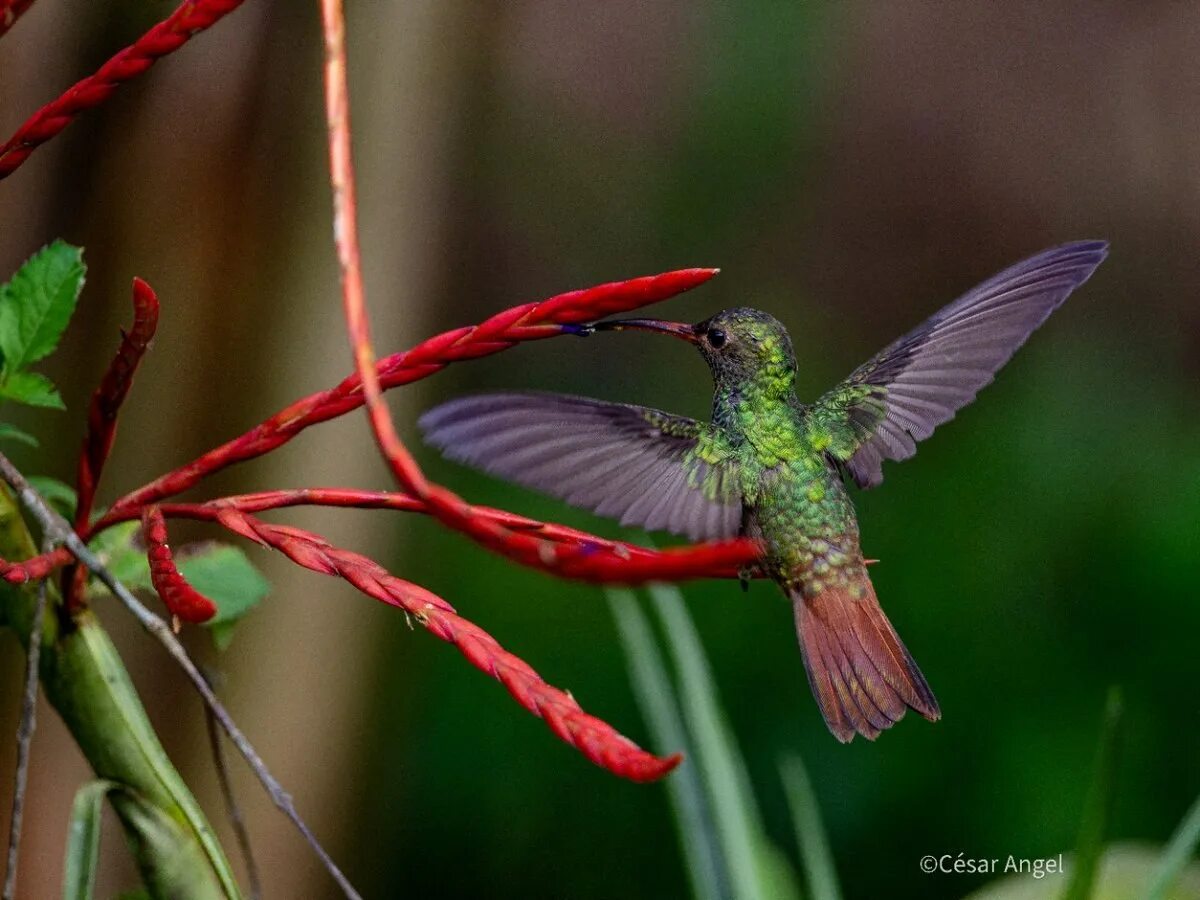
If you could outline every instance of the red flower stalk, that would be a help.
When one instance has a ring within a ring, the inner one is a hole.
[[[424,496],[427,485],[423,473],[397,434],[388,409],[384,403],[375,354],[371,344],[369,322],[366,312],[357,225],[355,187],[350,140],[349,107],[344,38],[344,18],[341,0],[320,0],[325,48],[325,94],[329,140],[330,175],[333,194],[333,228],[341,276],[344,314],[356,370],[361,382],[373,434],[399,485],[411,493]]]
[[[123,332],[120,346],[92,398],[88,413],[87,432],[78,465],[77,480],[78,501],[75,522],[77,530],[86,527],[89,520],[100,475],[115,438],[118,412],[127,395],[139,363],[155,333],[159,314],[159,302],[152,288],[139,277],[133,280],[134,321],[130,331]]]
[[[213,601],[196,591],[184,578],[175,565],[167,540],[166,522],[158,507],[152,506],[146,509],[143,515],[143,535],[146,542],[152,585],[174,618],[191,623],[206,622],[216,614],[217,609]]]
[[[216,520],[235,533],[280,551],[298,564],[316,572],[342,578],[367,595],[406,612],[436,636],[456,646],[473,665],[502,683],[518,703],[545,721],[552,731],[591,761],[617,775],[636,781],[648,781],[660,778],[674,768],[682,757],[659,758],[641,749],[604,722],[584,712],[572,696],[547,684],[529,665],[505,649],[485,631],[458,615],[448,602],[424,588],[397,577],[368,557],[333,546],[318,535],[296,528],[269,524],[227,505],[216,514]]]
[[[23,13],[32,5],[33,0],[0,0],[0,37],[9,31]]]
[[[381,360],[376,367],[382,385],[388,388],[425,378],[454,361],[496,353],[523,341],[563,334],[565,326],[630,310],[669,297],[709,280],[717,270],[690,269],[607,284],[508,309],[479,325],[440,334],[407,351]],[[360,380],[355,374],[333,388],[298,401],[246,433],[118,500],[92,531],[137,514],[142,507],[191,488],[207,476],[227,466],[272,451],[309,426],[346,413],[364,404]],[[609,581],[635,581],[684,578],[693,552],[704,557],[710,550],[673,551],[663,557],[659,569],[648,558],[644,569],[626,571],[626,561],[594,552],[606,542],[598,537],[590,539],[587,551],[567,560],[544,552],[546,543],[514,535],[444,488],[423,484],[428,509],[446,524],[523,563],[578,578]],[[714,563],[737,566],[753,559],[756,553],[745,541],[716,545]]]
[[[542,562],[548,552],[556,553],[559,547],[576,552],[591,565],[587,570],[582,563],[564,565],[556,574],[601,581],[618,581],[626,584],[693,578],[722,578],[738,576],[740,568],[756,560],[761,550],[750,540],[725,541],[657,551],[620,541],[614,541],[564,526],[545,522],[490,507],[471,506],[471,515],[484,523],[527,535],[536,543],[531,546]],[[232,509],[245,514],[305,505],[350,508],[382,509],[429,514],[429,503],[407,494],[338,488],[307,488],[263,492],[222,498],[199,504],[169,503],[160,505],[164,516],[216,521],[223,510]]]
[[[36,148],[65,129],[78,114],[105,102],[119,85],[142,74],[158,59],[177,50],[193,36],[206,29],[242,4],[243,0],[185,0],[169,17],[153,27],[133,44],[116,54],[94,74],[78,82],[59,97],[33,114],[0,149],[0,179],[5,178],[18,168]],[[22,0],[9,4],[23,11]],[[6,11],[0,6],[0,16]]]
[[[568,326],[632,310],[673,297],[703,283],[717,274],[717,269],[684,269],[571,291],[540,302],[528,303],[504,311],[479,324],[441,333],[409,349],[381,359],[376,366],[382,388],[389,389],[427,378],[454,362],[479,358],[509,349],[518,343],[566,334]],[[124,508],[137,509],[188,490],[207,477],[231,465],[261,456],[288,442],[306,428],[353,411],[364,404],[360,377],[356,373],[329,389],[298,400],[250,430],[115,501],[113,515]]]
[[[11,562],[0,559],[0,577],[12,584],[21,584],[45,578],[56,569],[71,561],[73,557],[65,547],[58,548],[20,562]]]
[[[453,362],[477,358],[506,350],[521,342],[561,335],[567,326],[637,309],[696,287],[717,274],[716,269],[685,269],[575,290],[541,301],[510,308],[479,324],[441,333],[410,349],[379,360],[377,367],[383,388],[394,388],[430,376]],[[236,463],[261,456],[286,443],[306,428],[352,411],[363,404],[360,379],[353,374],[334,387],[302,398],[238,437],[119,499],[99,521],[80,530],[86,538],[113,524],[140,517],[143,507],[194,487],[206,477]],[[659,552],[636,548],[631,550],[624,579],[612,576],[598,580],[620,581],[673,580],[691,576],[728,575],[754,559],[756,552],[748,541],[734,541]],[[61,549],[20,562],[0,562],[0,577],[14,584],[41,578],[71,560],[70,554]],[[488,508],[468,507],[475,516],[520,530],[534,530],[527,520],[517,516],[518,524],[509,523]],[[599,548],[611,543],[597,536],[577,531],[578,543]]]

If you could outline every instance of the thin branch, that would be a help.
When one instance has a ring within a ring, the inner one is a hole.
[[[237,801],[225,754],[217,721],[211,709],[206,706],[205,711],[206,728],[215,769],[228,816],[246,867],[251,900],[260,900],[262,893],[261,879],[253,851],[251,842],[242,811]]]
[[[17,757],[5,880],[2,894],[3,900],[13,900],[15,890],[31,745],[36,726],[40,658],[44,618],[47,604],[47,588],[44,580],[38,587],[37,599],[28,642],[27,661],[20,722],[17,733]]]
[[[234,722],[167,623],[149,610],[120,582],[86,546],[64,518],[48,506],[4,454],[0,452],[0,475],[15,491],[22,504],[36,519],[49,539],[61,543],[118,598],[148,632],[159,641],[184,672],[264,787],[272,800],[300,832],[347,897],[357,900],[361,898],[300,816],[291,797],[269,771],[253,746]]]
[[[36,112],[0,147],[0,180],[11,174],[26,160],[37,147],[59,134],[83,111],[100,105],[107,100],[119,85],[142,74],[160,58],[177,50],[196,34],[210,27],[241,4],[244,0],[185,0],[168,18],[155,25],[133,44],[117,53],[94,74],[78,82],[59,97]]]

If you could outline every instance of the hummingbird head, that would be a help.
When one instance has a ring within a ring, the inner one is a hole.
[[[740,307],[721,311],[708,319],[693,325],[650,319],[615,320],[596,324],[593,330],[644,330],[667,334],[693,343],[707,362],[718,387],[734,387],[751,384],[766,388],[777,387],[782,391],[790,391],[793,385],[796,362],[790,338],[785,327],[778,320],[766,313],[750,308]]]

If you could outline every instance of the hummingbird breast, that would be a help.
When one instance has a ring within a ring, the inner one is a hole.
[[[747,532],[765,542],[768,573],[785,586],[799,585],[808,593],[817,593],[826,585],[857,577],[863,566],[855,512],[839,473],[821,456],[787,460],[761,472],[757,494],[749,510]]]

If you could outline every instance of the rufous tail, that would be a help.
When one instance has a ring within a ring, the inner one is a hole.
[[[802,655],[810,686],[831,732],[842,742],[849,742],[857,732],[871,741],[902,718],[909,707],[933,722],[941,717],[939,705],[920,670],[898,636],[880,606],[865,569],[861,576],[844,585],[825,584],[820,591],[805,593],[799,585],[789,588]]]

